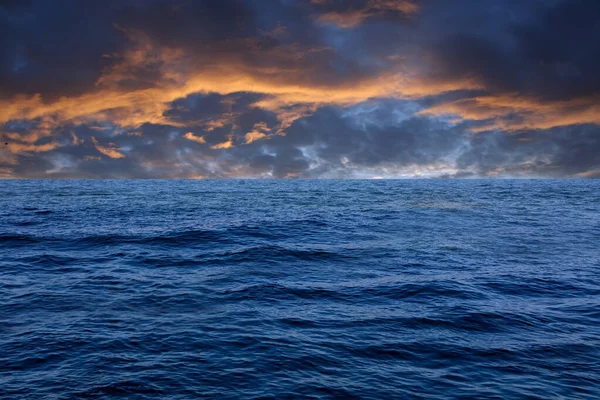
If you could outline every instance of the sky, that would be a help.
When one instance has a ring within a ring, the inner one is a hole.
[[[98,1],[30,0],[0,0],[0,178],[600,178],[600,0],[108,0]]]

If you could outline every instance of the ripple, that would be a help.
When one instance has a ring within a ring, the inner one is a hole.
[[[235,181],[45,181],[43,186],[26,181],[6,181],[0,188],[0,201],[4,214],[0,221],[0,398],[252,398],[549,398],[594,399],[600,397],[600,279],[597,249],[600,181],[309,181]]]

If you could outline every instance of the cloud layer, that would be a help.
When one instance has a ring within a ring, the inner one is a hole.
[[[0,177],[175,178],[274,177],[279,178],[467,177],[599,177],[600,160],[600,5],[583,0],[523,1],[360,0],[160,1],[59,2],[6,0],[0,3]]]

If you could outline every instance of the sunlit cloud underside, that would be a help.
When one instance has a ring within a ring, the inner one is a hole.
[[[584,1],[419,1],[415,0],[209,1],[165,1],[143,2],[128,0],[103,2],[67,2],[59,9],[44,1],[10,1],[0,4],[0,42],[2,65],[0,80],[0,177],[9,178],[357,178],[600,177],[600,61],[599,44],[600,4]]]

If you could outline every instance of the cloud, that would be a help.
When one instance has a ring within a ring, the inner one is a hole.
[[[249,144],[255,141],[264,139],[270,137],[266,133],[270,131],[267,125],[263,122],[259,122],[254,125],[253,130],[245,134],[244,137],[247,144]]]
[[[348,1],[344,2],[329,0],[311,0],[311,4],[325,10],[323,13],[318,14],[317,20],[322,23],[327,24],[332,24],[345,29],[358,27],[367,19],[376,17],[380,17],[391,13],[402,16],[409,16],[415,14],[419,9],[417,2],[410,0],[370,0],[358,2],[354,1]]]
[[[578,177],[587,178],[600,179],[600,169],[598,170],[593,170],[584,172],[577,174]]]
[[[227,140],[223,142],[218,143],[211,146],[211,149],[228,149],[234,147],[233,141],[233,137],[232,135],[228,135]]]
[[[125,156],[124,154],[119,151],[121,150],[114,147],[116,146],[112,143],[109,143],[108,146],[104,146],[99,144],[99,143],[95,137],[91,137],[93,143],[96,149],[101,153],[111,158],[115,159],[124,158]]]
[[[436,105],[420,112],[421,115],[431,115],[435,116],[452,115],[456,116],[461,120],[483,121],[483,123],[472,127],[472,131],[482,131],[496,129],[512,132],[527,129],[548,129],[554,127],[582,124],[600,124],[600,97],[575,99],[566,101],[542,101],[521,96],[514,94],[509,95],[487,96],[474,97]]]
[[[391,0],[236,1],[112,1],[94,4],[65,2],[54,8],[43,1],[13,1],[0,12],[0,136],[3,142],[0,170],[3,176],[26,177],[344,177],[593,176],[600,166],[597,156],[600,94],[598,39],[599,6],[585,1],[500,0],[492,4],[474,0],[460,2]]]
[[[185,138],[196,142],[201,144],[205,144],[206,142],[206,140],[201,136],[197,136],[195,135],[191,132],[187,132],[184,136]]]
[[[33,152],[33,153],[46,152],[56,149],[61,145],[56,142],[49,142],[51,143],[39,144],[30,144],[12,143],[8,143],[6,147],[7,147],[10,152],[14,153]]]
[[[169,103],[196,93],[214,93],[226,95],[242,92],[249,92],[267,95],[264,99],[258,101],[252,105],[276,113],[281,123],[281,132],[298,118],[309,115],[317,108],[326,105],[348,106],[372,98],[399,97],[397,98],[436,94],[459,89],[477,88],[478,84],[465,80],[453,82],[428,83],[417,77],[411,77],[401,71],[390,70],[375,76],[356,76],[353,81],[328,83],[312,81],[305,71],[292,71],[276,67],[279,52],[286,53],[285,57],[292,57],[299,60],[312,50],[294,47],[294,54],[286,54],[292,50],[285,46],[275,51],[274,60],[275,65],[266,72],[262,69],[242,64],[238,61],[229,60],[197,70],[190,70],[184,78],[177,70],[182,60],[182,51],[171,49],[154,49],[143,44],[143,48],[131,48],[124,58],[124,64],[119,64],[106,71],[97,82],[98,87],[96,91],[76,97],[64,97],[52,102],[45,102],[39,95],[19,96],[0,102],[0,123],[18,119],[50,118],[63,123],[107,122],[126,128],[135,129],[145,123],[164,124],[175,126],[185,126],[182,122],[168,117]],[[123,71],[144,69],[148,62],[155,63],[161,72],[161,80],[139,88],[122,88]],[[206,121],[204,126],[210,130],[230,124],[234,115],[230,113]],[[148,61],[147,53],[152,50],[152,61]]]

